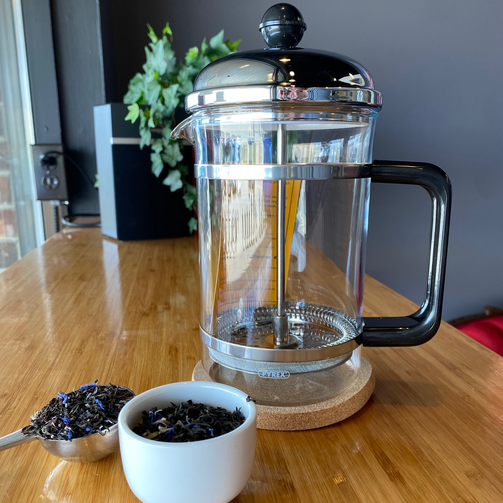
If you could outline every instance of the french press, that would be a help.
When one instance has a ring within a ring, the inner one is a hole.
[[[259,27],[269,48],[233,54],[211,63],[198,74],[193,92],[186,97],[186,109],[193,114],[174,129],[172,137],[188,139],[195,147],[195,175],[197,179],[201,301],[200,333],[203,344],[202,366],[213,380],[239,387],[262,405],[289,406],[311,404],[328,399],[350,385],[360,370],[360,346],[410,346],[425,343],[436,333],[440,322],[452,188],[444,171],[431,164],[373,161],[372,151],[375,122],[382,103],[381,93],[375,89],[371,76],[362,65],[341,55],[296,47],[307,27],[298,9],[283,2],[268,9]],[[426,297],[420,309],[410,316],[398,318],[362,318],[365,256],[371,182],[414,184],[424,187],[432,198],[432,219]]]

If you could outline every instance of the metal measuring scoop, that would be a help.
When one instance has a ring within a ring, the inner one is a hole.
[[[105,457],[111,454],[119,449],[119,442],[118,425],[114,424],[107,430],[71,440],[57,440],[47,439],[35,434],[24,434],[21,429],[13,433],[0,437],[0,451],[4,450],[33,441],[33,440],[38,439],[40,443],[49,453],[58,457],[66,461],[82,463],[96,461]],[[131,392],[133,397],[136,395],[128,388],[122,386],[120,387]]]

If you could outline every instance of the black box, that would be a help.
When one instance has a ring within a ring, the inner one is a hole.
[[[123,241],[167,238],[189,236],[188,221],[193,213],[184,207],[182,190],[171,192],[169,187],[161,183],[167,174],[166,168],[158,179],[151,171],[150,147],[139,148],[140,139],[138,129],[138,122],[132,124],[123,120],[128,113],[126,104],[114,103],[94,107],[94,119],[102,234]],[[183,150],[186,158],[181,162],[192,167],[192,149],[189,147]]]

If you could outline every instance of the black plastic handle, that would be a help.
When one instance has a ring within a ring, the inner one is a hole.
[[[411,346],[425,343],[435,335],[440,325],[443,295],[451,204],[451,185],[448,177],[445,172],[435,165],[429,164],[386,161],[375,161],[371,168],[371,178],[373,182],[384,183],[415,184],[423,187],[430,195],[432,202],[432,220],[426,297],[420,309],[412,315],[405,317],[364,318],[364,329],[362,335],[362,344],[368,346]]]

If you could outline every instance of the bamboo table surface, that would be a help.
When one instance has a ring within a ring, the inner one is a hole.
[[[305,432],[258,431],[255,467],[246,488],[233,503],[268,502],[302,503],[317,502],[503,502],[503,359],[444,323],[433,341],[416,348],[364,348],[364,356],[372,363],[377,381],[373,397],[359,413],[338,425]],[[158,241],[118,243],[103,237],[96,228],[63,231],[0,274],[0,436],[12,432],[29,423],[31,414],[45,405],[59,390],[68,391],[98,378],[100,383],[123,384],[138,393],[162,384],[191,379],[191,372],[199,359],[197,251],[195,238]],[[92,464],[71,464],[50,455],[35,441],[0,453],[0,502],[137,502],[123,475],[119,453]],[[408,315],[416,306],[371,278],[367,278],[364,303],[366,316]]]

